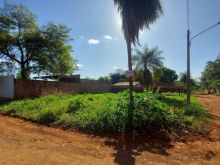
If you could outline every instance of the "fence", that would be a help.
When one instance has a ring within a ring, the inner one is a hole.
[[[148,89],[149,90],[161,92],[184,92],[186,91],[185,87],[180,86],[168,85],[155,85],[157,86],[153,86]],[[129,89],[129,86],[112,86],[112,92],[116,93],[118,92],[125,91],[123,90]],[[133,88],[135,92],[143,92],[145,88],[142,86],[134,86]]]
[[[4,77],[0,77],[0,98],[9,99],[15,98],[14,97],[14,77],[12,76],[6,76]]]
[[[92,80],[83,80],[83,78],[79,84],[79,82],[75,83],[59,82],[51,81],[47,81],[25,80],[14,80],[13,76],[9,76],[7,77],[0,77],[0,98],[12,99],[14,98],[18,99],[30,97],[37,97],[51,94],[62,93],[102,93],[119,92],[127,89],[130,87],[127,85],[119,85],[115,86],[110,83],[102,81]],[[159,88],[159,92],[185,92],[185,88],[167,84],[156,84],[155,86],[150,89],[154,90],[158,90]],[[145,89],[141,86],[134,86],[134,90],[137,92],[141,92]]]
[[[80,89],[81,93],[107,93],[111,92],[112,84],[107,82],[94,80],[83,80],[82,78],[81,83],[81,87]]]
[[[27,80],[15,80],[14,86],[14,90],[15,98],[17,99],[29,97],[37,97],[51,94],[60,93],[60,92],[65,93],[79,93],[80,91],[80,83],[73,83],[55,82],[45,81]]]

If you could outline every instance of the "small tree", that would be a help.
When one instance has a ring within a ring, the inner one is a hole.
[[[159,81],[160,82],[171,84],[175,84],[176,80],[177,82],[178,76],[176,73],[176,71],[165,67],[163,68],[161,68],[161,69],[163,73],[164,74],[160,76]]]
[[[133,61],[136,67],[136,70],[143,71],[143,82],[145,86],[146,87],[147,87],[152,84],[153,80],[153,77],[151,72],[153,72],[153,70],[163,67],[163,59],[164,59],[161,55],[163,52],[158,49],[158,47],[157,47],[150,49],[146,46],[145,46],[143,50],[144,51],[141,51],[137,49],[136,52],[136,53],[133,57]]]

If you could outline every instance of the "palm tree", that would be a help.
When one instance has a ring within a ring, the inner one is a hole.
[[[128,57],[128,65],[129,71],[132,71],[132,66],[131,47],[132,42],[134,45],[139,42],[139,31],[144,29],[144,27],[149,28],[150,24],[154,23],[159,16],[163,13],[161,4],[160,0],[114,0],[115,5],[117,5],[118,9],[119,12],[122,18],[122,28],[127,45]],[[130,118],[129,116],[131,123],[133,120],[134,99],[133,97],[133,82],[132,78],[129,78],[130,98]]]
[[[152,83],[152,72],[155,70],[163,67],[163,63],[164,57],[163,57],[160,55],[164,52],[158,49],[158,47],[153,47],[155,48],[149,49],[146,45],[143,50],[143,51],[138,50],[137,48],[136,53],[133,57],[133,61],[136,67],[136,70],[143,70],[143,82],[146,88],[147,87]]]

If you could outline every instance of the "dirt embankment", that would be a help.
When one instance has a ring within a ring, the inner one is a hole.
[[[131,165],[136,164],[156,164],[154,165],[167,164],[171,165],[174,164],[207,164],[220,165],[220,97],[210,96],[197,96],[209,110],[213,117],[213,121],[207,126],[212,130],[208,138],[199,138],[199,139],[186,142],[177,142],[164,140],[159,142],[157,140],[145,138],[138,139],[135,145],[131,143],[129,139],[122,141],[115,139],[96,137],[90,135],[67,131],[35,124],[19,119],[0,115],[0,163],[5,165],[10,164],[22,165],[29,164],[39,165],[48,164],[54,165],[67,164],[92,164],[96,165],[121,164]]]

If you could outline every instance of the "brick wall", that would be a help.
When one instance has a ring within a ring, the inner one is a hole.
[[[157,91],[159,92],[185,92],[186,90],[185,88],[181,86],[167,85],[162,85],[158,86],[154,86],[149,88],[148,91],[149,89],[155,91],[159,90]],[[129,86],[113,86],[112,88],[112,92],[114,92],[114,93],[123,91],[129,89]],[[134,86],[133,89],[134,87],[134,91],[138,92],[142,92],[144,91],[144,87],[142,87]]]
[[[72,83],[54,82],[43,81],[27,80],[15,80],[15,84],[14,82],[15,88],[14,86],[15,94],[15,98],[17,99],[29,97],[37,97],[45,95],[53,94],[58,93],[79,93],[80,91],[80,83]]]
[[[81,83],[81,93],[107,93],[111,92],[112,84],[107,82],[100,81],[94,80],[83,80],[82,78]]]

